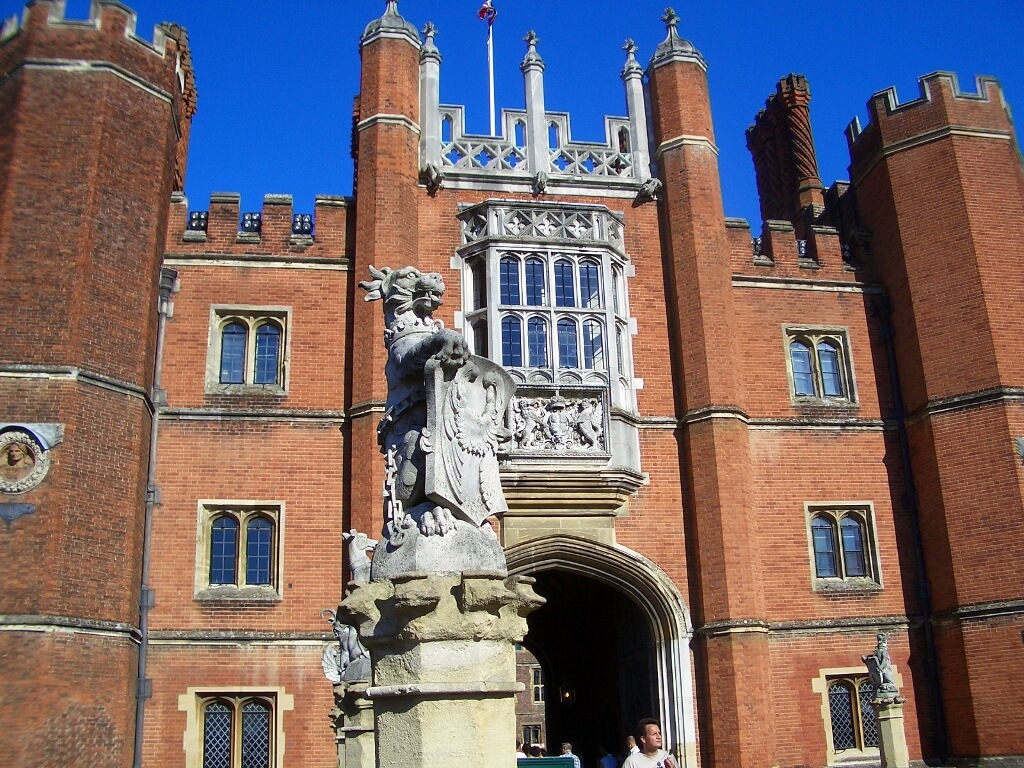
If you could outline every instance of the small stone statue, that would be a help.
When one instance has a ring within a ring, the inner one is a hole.
[[[348,558],[350,570],[350,581],[369,581],[371,562],[366,553],[374,550],[378,542],[372,539],[366,534],[353,529],[347,533],[343,533],[343,540],[348,542]]]
[[[874,698],[880,700],[893,700],[897,698],[899,693],[887,645],[888,634],[879,632],[876,636],[877,643],[874,652],[870,655],[862,657],[862,661],[866,664],[874,690]]]
[[[653,177],[644,181],[639,188],[636,197],[637,203],[642,203],[650,201],[655,203],[659,198],[659,194],[663,188],[663,184],[660,179]]]
[[[337,640],[337,645],[330,645],[324,649],[322,657],[322,667],[325,677],[333,684],[370,679],[370,655],[360,642],[355,628],[339,621],[335,611],[326,608],[320,615],[330,624]]]

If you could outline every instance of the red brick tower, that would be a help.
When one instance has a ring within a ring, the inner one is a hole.
[[[28,5],[21,25],[14,18],[4,26],[0,46],[0,302],[10,322],[0,344],[0,440],[37,439],[29,464],[49,467],[19,486],[17,468],[8,462],[0,499],[5,523],[0,528],[6,575],[0,606],[0,666],[3,670],[1,754],[18,765],[131,765],[139,662],[140,590],[146,510],[161,258],[164,248],[167,202],[175,183],[176,159],[195,103],[184,33],[177,27],[158,28],[153,44],[135,36],[135,16],[117,1],[99,0],[88,22],[65,22],[62,2],[39,0]]]
[[[398,267],[418,262],[417,199],[419,139],[419,65],[420,39],[415,27],[399,15],[396,0],[389,1],[384,15],[367,26],[360,43],[362,64],[354,142],[358,155],[356,182],[357,194],[352,307],[353,315],[352,362],[350,399],[346,404],[351,416],[350,491],[351,525],[375,535],[379,527],[380,496],[383,479],[383,465],[377,445],[376,430],[388,389],[380,373],[384,368],[386,351],[383,345],[384,321],[380,304],[363,302],[364,293],[357,282],[369,279],[369,265]]]
[[[918,497],[922,548],[931,592],[931,615],[948,723],[948,745],[952,756],[1020,755],[1024,720],[1024,650],[1019,633],[1024,591],[1024,477],[1013,439],[1024,435],[1024,410],[1020,397],[1024,368],[1018,314],[1024,295],[1024,180],[1012,125],[998,83],[980,78],[977,94],[960,92],[954,76],[938,72],[921,79],[922,98],[899,106],[892,90],[876,94],[869,103],[870,123],[862,131],[856,122],[851,127],[851,177],[863,223],[871,230],[873,260],[891,295],[895,346],[907,418],[912,468]]]
[[[698,701],[703,704],[700,721],[705,759],[716,765],[769,765],[773,754],[768,676],[767,623],[760,584],[756,536],[749,508],[750,447],[742,397],[733,362],[734,318],[730,261],[704,59],[691,43],[677,36],[677,16],[670,9],[663,20],[668,24],[668,37],[658,48],[648,68],[657,160],[664,186],[663,229],[668,273],[670,316],[675,324],[678,378],[677,407],[682,416],[687,506],[693,513],[687,524],[700,577],[690,587],[699,655]]]

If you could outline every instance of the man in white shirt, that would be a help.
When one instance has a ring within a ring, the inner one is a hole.
[[[673,756],[662,748],[662,736],[660,728],[660,724],[657,720],[648,718],[639,722],[636,736],[640,751],[629,756],[625,762],[622,768],[678,768]]]

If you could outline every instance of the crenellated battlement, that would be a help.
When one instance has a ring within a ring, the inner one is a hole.
[[[991,133],[1006,136],[1012,135],[1012,124],[1007,103],[997,79],[986,76],[975,77],[975,91],[962,91],[955,73],[939,71],[919,78],[919,98],[901,103],[894,87],[875,93],[867,103],[868,123],[862,127],[859,118],[854,118],[846,129],[846,135],[855,166],[860,159],[903,142],[926,139],[930,133],[954,128],[961,131]]]
[[[20,19],[16,14],[4,20],[0,35],[0,45],[23,32],[30,32],[37,26],[65,30],[97,30],[109,37],[122,38],[136,43],[144,49],[163,58],[167,53],[168,35],[166,25],[160,23],[154,27],[152,40],[147,40],[137,34],[137,15],[134,10],[117,0],[92,0],[89,18],[80,20],[66,18],[66,0],[38,0],[27,4]]]
[[[313,212],[295,211],[292,196],[287,194],[266,194],[259,210],[243,207],[239,193],[216,192],[211,195],[207,210],[190,209],[187,198],[178,192],[172,196],[168,221],[167,249],[170,254],[199,254],[274,256],[284,257],[300,254],[304,257],[341,259],[350,257],[349,248],[354,242],[351,230],[354,222],[352,198],[322,195],[316,197]]]

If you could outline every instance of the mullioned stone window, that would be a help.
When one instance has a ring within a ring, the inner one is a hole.
[[[787,370],[792,400],[796,405],[831,405],[844,406],[856,403],[856,399],[848,333],[845,328],[812,328],[796,326],[788,326],[783,328],[786,347]]]
[[[873,590],[882,588],[881,575],[872,506],[867,503],[846,504],[806,504],[806,514],[814,589],[818,591]]]
[[[287,392],[289,308],[275,307],[214,306],[211,310],[210,335],[205,388],[207,394],[262,394],[281,395]]]
[[[283,504],[277,503],[208,501],[200,503],[198,542],[196,560],[196,600],[231,599],[280,599],[281,547]]]
[[[284,764],[284,741],[282,713],[294,709],[294,697],[277,687],[255,689],[229,686],[221,688],[190,688],[178,697],[178,709],[186,713],[185,745],[185,768],[278,768]]]

